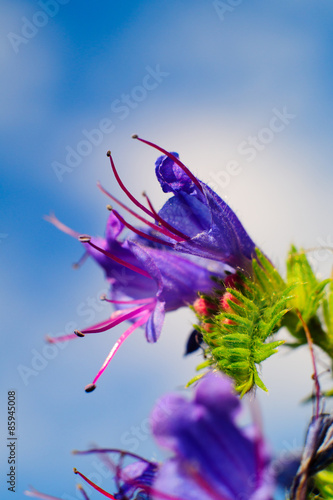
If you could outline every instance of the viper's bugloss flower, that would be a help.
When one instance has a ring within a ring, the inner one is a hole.
[[[117,491],[111,494],[101,488],[95,484],[84,475],[76,469],[73,470],[77,474],[95,489],[109,498],[117,500],[148,500],[152,497],[149,496],[158,467],[157,463],[147,460],[133,453],[114,449],[100,449],[96,448],[81,452],[74,453],[84,455],[91,454],[95,454],[103,461],[105,466],[109,468],[113,476]],[[135,460],[127,466],[124,462],[128,458]],[[117,464],[113,459],[114,454],[118,455],[119,459]]]
[[[51,341],[57,341],[95,333],[101,333],[126,320],[130,320],[132,324],[114,345],[93,382],[86,387],[87,393],[94,389],[96,382],[126,338],[139,327],[144,327],[148,342],[156,342],[161,332],[165,313],[194,303],[199,294],[210,294],[213,288],[212,275],[220,279],[225,278],[225,269],[240,270],[250,275],[255,246],[234,213],[222,199],[204,183],[198,180],[180,161],[176,153],[170,153],[152,143],[139,139],[164,153],[156,162],[156,174],[164,192],[172,192],[172,196],[158,213],[145,194],[149,209],[143,205],[130,193],[121,180],[114,163],[111,152],[107,152],[115,178],[119,185],[129,198],[150,220],[135,212],[100,186],[101,190],[115,202],[149,228],[144,231],[130,224],[115,210],[109,205],[110,214],[104,239],[81,235],[65,226],[52,216],[47,219],[72,236],[78,237],[86,249],[86,255],[91,255],[104,270],[111,287],[110,297],[106,300],[115,304],[117,310],[107,320],[90,327]],[[135,234],[130,238],[121,238],[125,226]]]
[[[108,469],[113,480],[116,490],[111,493],[101,487],[75,468],[74,473],[81,477],[89,486],[100,493],[105,497],[115,500],[151,500],[150,493],[158,466],[155,462],[149,461],[135,454],[116,449],[110,449],[96,448],[81,452],[75,451],[74,454],[83,455],[95,454],[103,463],[106,471]],[[45,500],[62,500],[56,497],[40,492],[34,488],[30,487],[30,490],[23,492],[28,496]],[[83,497],[83,500],[90,500],[90,491],[84,489],[81,484],[77,484],[78,488]],[[125,466],[125,460],[129,458],[133,461]],[[113,459],[117,456],[118,460]]]
[[[111,286],[109,298],[103,297],[107,301],[115,305],[116,311],[106,320],[97,324],[68,335],[56,338],[47,338],[51,342],[59,342],[91,334],[104,332],[128,319],[133,324],[125,331],[114,345],[94,380],[86,388],[87,393],[93,390],[97,381],[108,365],[120,346],[129,335],[139,327],[145,327],[145,333],[148,342],[156,342],[160,335],[164,320],[165,313],[193,303],[198,296],[198,292],[209,293],[213,286],[212,275],[224,277],[223,271],[217,274],[207,265],[202,265],[163,247],[158,247],[142,237],[133,239],[121,238],[124,227],[123,223],[118,219],[113,211],[109,216],[106,229],[105,238],[95,238],[88,236],[81,236],[60,222],[53,216],[46,218],[60,229],[74,237],[78,238],[85,247],[86,252],[104,269],[106,277]]]
[[[270,459],[265,442],[259,428],[254,424],[241,428],[238,422],[242,405],[235,394],[231,380],[225,376],[217,373],[211,373],[197,384],[194,397],[190,399],[174,394],[165,395],[156,403],[150,418],[152,433],[159,445],[172,453],[163,463],[156,464],[135,455],[118,450],[96,449],[75,453],[86,454],[96,453],[102,460],[111,453],[120,453],[120,459],[116,465],[105,460],[105,464],[111,464],[118,491],[110,493],[96,485],[80,472],[73,470],[91,486],[108,498],[121,500],[271,500],[275,484],[269,469]],[[128,455],[136,461],[124,468],[123,459]]]
[[[242,429],[237,425],[237,417],[241,408],[240,399],[234,394],[231,379],[216,373],[209,373],[197,386],[193,400],[189,400],[177,395],[165,395],[157,404],[152,414],[152,428],[153,434],[160,445],[172,452],[172,457],[166,460],[160,467],[153,485],[155,492],[161,491],[173,497],[186,500],[268,500],[272,498],[274,482],[269,472],[269,460],[267,448],[259,429],[254,426]],[[152,497],[158,500],[157,494]]]
[[[177,153],[170,153],[156,145],[137,136],[132,136],[164,153],[156,162],[156,174],[164,192],[170,192],[174,195],[168,200],[160,211],[159,216],[169,224],[188,236],[182,241],[175,242],[173,246],[175,250],[222,262],[242,271],[251,272],[251,261],[254,256],[255,245],[234,212],[208,185],[196,178],[180,160]]]

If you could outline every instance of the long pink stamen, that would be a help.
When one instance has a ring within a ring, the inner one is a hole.
[[[63,342],[77,338],[77,335],[75,334],[67,334],[69,335],[65,335],[57,337],[52,337],[48,335],[45,338],[48,343],[54,343]]]
[[[77,488],[81,493],[84,499],[85,500],[90,500],[82,485],[81,484],[77,484]]]
[[[116,210],[112,210],[117,219],[129,229],[140,236],[145,238],[151,241],[171,247],[175,246],[171,243],[161,239],[148,234],[141,231],[136,228],[126,221],[125,220]]]
[[[124,266],[133,271],[146,277],[150,279],[152,279],[152,278],[148,272],[123,260],[98,246],[91,242],[90,236],[82,235],[77,238],[83,243],[88,243],[90,246],[99,251],[105,255],[119,264]]]
[[[149,298],[147,299],[140,299],[132,301],[115,301],[107,300],[110,302],[128,304],[141,304],[141,307],[134,307],[123,310],[122,309],[114,311],[108,319],[96,324],[81,331],[75,329],[75,333],[70,334],[57,337],[46,336],[46,341],[50,343],[57,343],[75,339],[78,337],[84,337],[86,334],[101,333],[110,329],[128,319],[132,319],[142,314],[144,311],[152,309],[154,302],[154,298]]]
[[[152,464],[152,462],[134,453],[115,448],[106,448],[108,449],[102,448],[92,448],[92,449],[81,451],[76,451],[78,450],[73,451],[73,454],[83,455],[87,454],[108,453],[115,453],[126,456],[131,457],[138,460],[139,461],[145,462],[148,464]]]
[[[84,475],[75,468],[73,470],[75,474],[77,474],[85,481],[96,490],[108,498],[113,499],[111,500],[116,500],[114,496],[109,493],[94,483]]]
[[[106,155],[110,157],[110,161],[113,172],[118,183],[121,188],[133,203],[146,213],[148,215],[153,218],[158,220],[161,224],[164,227],[173,233],[177,235],[185,240],[189,240],[189,237],[178,230],[168,223],[162,218],[157,214],[151,212],[143,205],[130,193],[121,180],[117,171],[110,151],[108,151]]]
[[[116,304],[141,304],[151,302],[152,299],[150,298],[141,299],[131,300],[112,300],[105,297],[107,296],[103,295],[99,298],[103,301]]]
[[[166,229],[153,223],[149,221],[132,210],[105,189],[102,187],[100,183],[97,184],[100,190],[119,205],[138,219],[153,229],[163,234],[168,237],[172,238],[176,241],[180,242],[184,240],[184,238],[181,238],[175,235]]]
[[[125,321],[136,317],[140,315],[147,310],[150,311],[153,307],[154,303],[152,300],[151,304],[145,304],[139,307],[135,308],[128,309],[124,311],[116,318],[102,322],[98,324],[93,327],[81,330],[80,332],[83,334],[101,333],[110,329]]]
[[[199,181],[185,165],[175,156],[174,155],[163,148],[149,141],[145,140],[141,138],[137,135],[136,134],[131,137],[135,139],[136,139],[156,149],[164,154],[180,167],[190,178],[200,191],[201,192],[203,192],[203,189]]]
[[[40,492],[34,488],[30,486],[30,490],[28,490],[24,491],[24,494],[28,496],[38,498],[42,500],[62,500],[58,497],[56,497],[45,494]]]
[[[88,252],[86,251],[79,260],[75,263],[74,263],[72,267],[75,269],[77,269],[81,267],[89,257],[90,256]]]
[[[114,345],[111,350],[103,364],[98,373],[91,384],[85,387],[86,392],[90,392],[96,388],[96,382],[104,372],[118,350],[125,340],[138,328],[147,322],[151,313],[149,312],[144,314],[140,319],[133,324],[122,334],[118,340]]]
[[[54,214],[50,214],[49,216],[44,216],[44,219],[52,224],[60,230],[65,233],[77,239],[80,235],[81,234],[73,230],[58,220]]]
[[[153,214],[154,214],[156,220],[159,217],[157,212],[154,208],[150,199],[146,193],[147,192],[143,192],[142,194],[145,198],[147,202],[149,207]]]

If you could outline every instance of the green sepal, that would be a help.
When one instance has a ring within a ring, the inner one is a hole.
[[[238,272],[239,280],[236,285],[237,289],[228,288],[224,291],[231,295],[227,298],[228,310],[220,310],[208,319],[198,318],[205,323],[200,330],[207,348],[205,352],[206,362],[198,367],[199,369],[209,367],[218,369],[234,379],[236,391],[242,396],[256,386],[267,392],[267,389],[260,376],[258,370],[261,363],[275,353],[277,349],[284,341],[267,342],[268,338],[277,331],[285,314],[289,311],[288,304],[293,297],[294,284],[287,285],[272,264],[260,251],[256,249],[256,256],[252,262],[254,275],[250,278]]]
[[[192,385],[197,382],[205,376],[205,373],[197,375],[190,380],[185,386],[185,388],[187,388],[191,386]]]

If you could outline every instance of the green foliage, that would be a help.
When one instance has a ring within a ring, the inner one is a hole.
[[[277,270],[260,250],[256,249],[256,255],[252,262],[252,273],[251,278],[240,273],[231,288],[216,290],[214,297],[204,297],[209,303],[214,304],[216,310],[209,311],[209,316],[199,317],[200,325],[196,327],[202,334],[207,348],[205,352],[206,361],[197,369],[208,367],[220,370],[235,379],[236,390],[243,395],[255,386],[267,390],[259,375],[258,369],[262,362],[276,352],[283,341],[268,341],[284,325],[296,340],[288,346],[297,347],[307,342],[300,315],[308,327],[314,344],[318,345],[333,359],[333,279],[318,280],[304,251],[292,246],[287,259],[287,274],[285,282]],[[190,383],[202,376],[198,375]]]
[[[311,488],[312,492],[308,494],[308,500],[332,500],[333,496],[333,469],[332,465],[326,469],[318,473],[313,477],[312,482],[313,483]]]
[[[220,307],[218,312],[208,318],[199,318],[202,325],[200,330],[207,347],[205,354],[207,359],[204,365],[220,370],[233,378],[235,382],[236,389],[242,396],[256,385],[267,392],[267,390],[257,371],[260,363],[276,352],[278,347],[285,341],[267,342],[268,338],[276,332],[281,324],[281,320],[288,311],[288,304],[292,299],[292,291],[295,285],[287,286],[277,271],[267,258],[257,249],[256,257],[253,261],[253,275],[251,279],[239,273],[236,288],[226,288],[224,297],[225,303],[221,309],[221,296],[219,301]],[[199,369],[203,368],[202,364]]]
[[[328,353],[331,358],[333,357],[333,286],[331,278],[320,281],[317,279],[303,250],[298,251],[296,247],[292,246],[287,259],[287,285],[294,286],[294,295],[288,304],[290,311],[283,319],[283,325],[287,327],[289,331],[297,340],[296,346],[306,343],[306,336],[302,325],[295,311],[298,310],[301,314],[311,333],[313,342],[319,346]],[[328,284],[330,284],[328,295],[326,289]]]

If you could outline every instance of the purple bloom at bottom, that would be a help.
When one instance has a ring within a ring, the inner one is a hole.
[[[106,497],[117,500],[271,500],[275,484],[270,469],[270,459],[265,442],[258,428],[254,425],[241,428],[236,421],[242,407],[240,401],[234,392],[231,380],[225,376],[218,373],[211,373],[198,383],[194,396],[191,400],[175,394],[166,395],[159,400],[152,411],[151,420],[152,433],[159,445],[171,451],[172,455],[160,465],[141,458],[136,455],[118,450],[96,449],[78,453],[83,454],[94,453],[111,465],[118,491],[109,493],[91,482],[81,473],[75,470],[82,478]],[[107,457],[111,453],[120,453],[120,458],[116,467]],[[128,456],[136,461],[124,468],[122,460]]]
[[[160,467],[153,484],[154,490],[182,500],[268,500],[272,498],[274,484],[268,469],[269,461],[266,445],[258,429],[254,426],[242,429],[237,424],[236,418],[241,410],[240,400],[234,395],[231,379],[216,373],[211,373],[198,384],[193,400],[189,400],[177,395],[165,395],[157,404],[152,413],[152,431],[159,445],[171,451],[174,455],[165,461]],[[153,494],[151,498],[158,500],[158,494]]]

